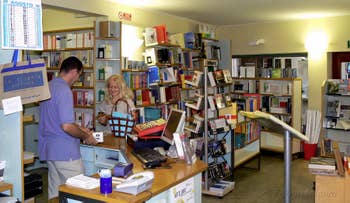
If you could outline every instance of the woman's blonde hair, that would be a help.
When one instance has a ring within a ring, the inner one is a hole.
[[[109,93],[108,89],[111,81],[114,81],[119,86],[120,90],[121,98],[125,100],[130,99],[132,100],[134,98],[134,94],[132,90],[131,89],[127,87],[126,83],[122,75],[116,74],[109,77],[106,82],[106,96],[105,98],[107,103],[111,104],[112,103],[112,99]]]

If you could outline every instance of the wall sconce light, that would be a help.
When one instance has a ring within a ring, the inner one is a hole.
[[[317,32],[312,32],[307,35],[305,42],[305,47],[309,54],[310,58],[319,59],[326,50],[328,46],[328,41],[327,37],[325,33],[320,31],[315,31]]]
[[[265,41],[264,39],[257,39],[259,40],[255,40],[248,43],[249,46],[257,46],[262,45],[266,42]]]

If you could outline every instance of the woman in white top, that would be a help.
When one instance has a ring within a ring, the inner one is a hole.
[[[99,106],[98,111],[99,112],[97,118],[98,122],[103,125],[108,127],[105,128],[105,130],[110,132],[111,130],[108,125],[108,119],[109,119],[112,112],[112,110],[127,114],[132,114],[132,113],[135,108],[133,101],[134,96],[133,91],[128,88],[122,75],[117,74],[109,77],[106,82],[106,90],[107,88],[105,99]],[[124,101],[119,101],[116,106],[114,110],[113,108],[114,104],[121,99],[127,102],[127,105]],[[126,106],[129,105],[129,108]]]

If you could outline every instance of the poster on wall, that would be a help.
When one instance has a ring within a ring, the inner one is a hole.
[[[1,19],[2,33],[1,49],[13,49],[36,50],[43,50],[42,29],[42,9],[41,0],[1,0]]]

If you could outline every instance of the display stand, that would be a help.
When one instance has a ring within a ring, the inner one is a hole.
[[[305,141],[309,141],[309,139],[304,135],[284,122],[282,121],[270,114],[258,111],[252,112],[240,111],[241,114],[251,119],[255,119],[263,126],[267,128],[272,131],[285,135],[284,142],[285,147],[284,150],[284,155],[285,165],[284,163],[285,179],[284,185],[285,193],[285,203],[290,203],[291,201],[291,172],[290,174],[291,166],[291,158],[292,154],[291,149],[291,143],[292,139],[291,135],[293,134],[295,137]]]

